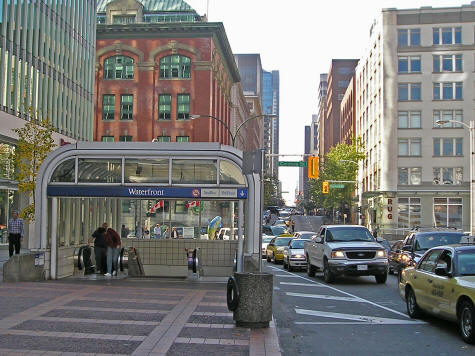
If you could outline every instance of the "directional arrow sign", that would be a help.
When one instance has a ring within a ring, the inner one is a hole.
[[[305,161],[279,161],[278,164],[278,166],[295,167],[305,167],[307,166],[307,162]]]
[[[342,189],[344,188],[344,184],[329,183],[331,184],[329,185],[331,189]]]

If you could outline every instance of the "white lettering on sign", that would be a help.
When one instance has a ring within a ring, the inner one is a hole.
[[[208,189],[202,188],[201,191],[201,197],[206,198],[220,197],[219,196],[219,189]]]
[[[220,197],[229,198],[236,198],[237,196],[237,189],[221,189],[220,192]]]
[[[145,189],[129,188],[128,190],[130,195],[152,196],[164,196],[164,190],[153,189],[151,188]]]

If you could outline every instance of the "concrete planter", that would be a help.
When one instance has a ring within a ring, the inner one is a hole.
[[[23,255],[15,255],[3,264],[3,282],[33,282],[45,280],[44,267],[44,254],[27,254]]]
[[[236,279],[239,292],[239,302],[237,307],[233,314],[233,319],[236,321],[236,325],[241,327],[258,328],[268,327],[269,323],[272,319],[272,306],[273,284],[273,275],[269,273],[233,273]]]

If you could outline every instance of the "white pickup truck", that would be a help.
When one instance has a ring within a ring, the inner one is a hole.
[[[366,227],[357,225],[323,225],[320,229],[319,233],[309,241],[304,243],[304,252],[307,262],[307,274],[314,277],[316,270],[323,270],[325,283],[330,283],[334,281],[336,277],[341,275],[362,276],[374,275],[377,283],[385,283],[387,278],[388,268],[388,260],[386,251],[371,234]]]

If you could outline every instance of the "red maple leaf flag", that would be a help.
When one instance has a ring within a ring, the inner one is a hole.
[[[190,208],[197,207],[201,204],[200,203],[199,201],[191,201],[190,203],[190,201],[186,203],[185,208]]]
[[[159,201],[150,209],[150,213],[153,213],[158,209],[162,208],[164,206],[164,202],[165,201],[161,200]]]

